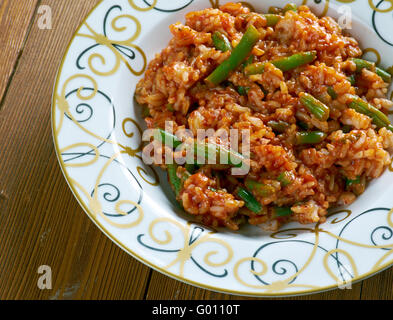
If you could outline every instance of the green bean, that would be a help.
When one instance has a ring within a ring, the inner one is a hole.
[[[237,195],[245,202],[245,206],[250,210],[255,213],[259,214],[262,210],[262,206],[261,205],[250,192],[243,188],[239,187],[237,190]]]
[[[351,131],[352,127],[353,126],[348,125],[344,125],[341,129],[343,132],[344,133],[349,133]]]
[[[144,118],[151,117],[150,111],[148,107],[143,107],[142,112],[142,117]]]
[[[268,13],[270,14],[265,14],[261,15],[266,19],[267,24],[265,25],[268,27],[272,27],[276,25],[282,18],[283,17],[277,14],[272,14]]]
[[[167,111],[174,112],[174,105],[170,103],[169,102],[166,106],[166,108],[169,110]]]
[[[223,34],[217,31],[213,33],[212,38],[213,43],[216,49],[220,50],[220,51],[224,52],[232,50],[232,47],[230,42],[227,37]]]
[[[268,13],[271,14],[275,14],[279,15],[283,13],[283,9],[279,7],[277,7],[271,6],[270,8],[269,6]]]
[[[333,100],[337,99],[338,95],[337,94],[333,88],[334,87],[328,86],[327,91],[327,92],[329,95]]]
[[[325,121],[329,118],[330,110],[327,106],[317,99],[315,98],[311,95],[303,92],[299,94],[300,100],[300,101],[304,107],[305,106],[317,119],[321,121]]]
[[[176,197],[178,196],[181,190],[182,186],[182,184],[181,180],[177,175],[177,167],[179,167],[175,164],[167,164],[168,175],[169,181],[175,193]]]
[[[249,92],[250,87],[239,86],[237,89],[237,91],[240,95],[244,96],[248,95],[248,90]]]
[[[316,51],[311,51],[307,52],[304,52],[295,54],[289,57],[278,59],[271,62],[274,65],[278,68],[283,71],[289,71],[294,69],[298,67],[309,63],[313,61],[316,57]]]
[[[297,5],[294,3],[287,3],[289,4],[285,5],[283,9],[284,13],[286,13],[288,11],[295,11],[296,13],[297,9]]]
[[[273,130],[274,131],[279,133],[283,133],[284,132],[289,128],[289,124],[286,122],[280,120],[278,121],[277,121],[272,120],[267,123]]]
[[[376,67],[376,74],[380,76],[385,82],[390,83],[392,80],[392,75],[386,71],[378,67]]]
[[[363,101],[355,100],[349,104],[349,107],[353,109],[357,112],[368,116],[372,119],[372,122],[378,127],[376,128],[381,128],[385,126],[386,124],[375,112],[374,107]]]
[[[306,122],[302,121],[298,121],[297,124],[299,127],[305,130],[308,130],[309,128],[309,126]]]
[[[359,72],[363,69],[365,68],[371,70],[369,69],[374,69],[375,65],[375,63],[362,59],[356,58],[352,58],[351,61],[355,63],[356,67],[356,71]]]
[[[217,145],[212,143],[204,143],[196,142],[193,144],[194,148],[194,154],[201,156],[206,160],[211,159],[219,159],[220,163],[223,162],[222,164],[228,164],[237,167],[241,167],[245,158],[244,156],[237,152],[232,149],[228,149],[222,146]],[[183,142],[174,135],[161,129],[155,129],[153,136],[155,140],[159,141],[170,147],[175,149],[183,143]],[[228,163],[224,163],[225,160]]]
[[[275,188],[269,185],[264,184],[248,178],[245,180],[245,184],[246,188],[258,196],[262,197],[266,197],[270,196],[275,193]]]
[[[365,68],[369,70],[374,70],[375,68],[375,73],[381,77],[385,82],[391,82],[392,78],[391,74],[384,70],[378,67],[376,67],[375,63],[363,59],[355,58],[350,59],[356,64],[356,68],[357,72],[359,72],[363,69]]]
[[[224,164],[228,164],[235,167],[241,167],[245,159],[243,155],[231,149],[226,148],[212,143],[206,143],[194,142],[194,153],[198,156],[203,156],[204,160],[215,159],[216,163]]]
[[[292,214],[292,211],[290,207],[277,207],[273,208],[274,217],[281,217],[288,216]]]
[[[357,178],[353,180],[346,178],[346,181],[345,179],[346,186],[347,188],[354,184],[359,184],[361,181],[361,177],[359,176],[357,176]]]
[[[240,215],[237,215],[231,219],[235,224],[239,226],[245,224],[247,221],[246,216],[242,214],[238,214]]]
[[[246,58],[250,53],[260,37],[260,34],[256,28],[252,25],[250,25],[244,34],[238,45],[232,50],[230,57],[219,65],[205,80],[208,84],[213,85],[217,85],[228,78],[230,72],[234,71]]]
[[[194,142],[194,152],[196,157],[197,155],[197,163],[198,165],[205,164],[207,159],[208,160],[210,159],[215,161],[215,163],[219,163],[219,160],[217,156],[219,151],[216,145],[213,145],[209,143]]]
[[[264,72],[265,67],[265,63],[263,62],[258,62],[247,65],[244,69],[244,71],[247,76],[251,75],[260,74]]]
[[[191,174],[192,174],[196,171],[198,166],[196,164],[192,164],[186,163],[185,165],[185,169]]]
[[[277,179],[281,184],[284,188],[285,187],[289,185],[293,182],[294,178],[294,174],[288,171],[284,171],[286,172],[282,172],[277,178]]]
[[[372,122],[376,125],[378,129],[383,127],[387,127],[389,130],[393,131],[392,126],[388,117],[382,112],[370,104],[358,97],[357,97],[353,99],[353,100],[349,105],[349,107],[353,109],[359,113],[369,116],[372,120]]]
[[[187,172],[189,171],[184,171],[182,174],[181,181],[181,185],[183,188],[184,183],[187,179],[191,177],[191,173]]]
[[[224,88],[227,87],[232,88],[230,89],[234,89],[234,87],[233,83],[232,83],[228,80],[224,80],[221,84]]]
[[[270,92],[261,85],[258,86],[261,88],[261,89],[265,97],[266,96],[269,94],[269,93]]]
[[[183,142],[174,135],[161,129],[155,129],[154,132],[153,136],[155,140],[157,140],[172,148],[176,148],[183,143]]]
[[[305,122],[307,122],[309,118],[307,114],[305,112],[301,111],[297,110],[299,111],[296,111],[295,116],[298,120]],[[308,126],[307,127],[308,129]]]
[[[348,180],[347,178],[346,185],[346,189],[349,190],[357,196],[361,195],[365,190],[366,186],[366,178],[363,174],[362,176],[358,176],[355,180]]]
[[[351,84],[353,87],[356,83],[356,76],[354,74],[349,76],[348,75],[347,79]]]
[[[244,62],[242,65],[243,67],[243,69],[247,66],[253,63],[255,56],[251,54]]]
[[[307,144],[316,144],[321,142],[325,139],[327,135],[325,133],[318,131],[314,131],[310,132],[297,132],[296,135],[296,142],[298,145]]]
[[[316,51],[311,51],[309,52],[298,53],[291,56],[271,61],[271,63],[279,69],[283,71],[289,71],[301,66],[309,63],[313,61],[316,57]],[[250,75],[259,74],[263,73],[265,68],[265,63],[261,62],[257,62],[249,65],[244,69],[246,75]]]

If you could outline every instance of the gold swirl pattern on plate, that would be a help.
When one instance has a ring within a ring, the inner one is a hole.
[[[125,127],[127,123],[131,123],[136,126],[140,134],[141,137],[143,133],[141,126],[133,119],[131,118],[125,118],[122,123],[122,125],[123,133],[129,138],[135,137],[134,136],[135,132],[127,132],[126,127]]]
[[[132,123],[137,129],[139,133],[140,137],[141,137],[142,137],[143,132],[141,127],[134,119],[130,118],[125,118],[122,123],[122,129],[125,136],[129,138],[133,138],[135,135],[135,133],[131,131],[132,132],[128,132],[126,128],[127,123]],[[141,138],[139,139],[139,143],[138,146],[136,149],[132,149],[128,147],[126,148],[125,149],[130,156],[135,156],[138,152],[142,151],[143,147],[143,142]]]
[[[248,283],[242,279],[242,277],[239,272],[240,266],[246,262],[255,262],[259,264],[262,268],[262,270],[258,272],[254,270],[250,269],[249,271],[252,275],[257,276],[262,276],[266,274],[268,270],[267,264],[262,260],[255,257],[245,257],[236,262],[233,270],[235,279],[244,286],[255,289],[259,289],[266,290],[265,294],[266,293],[273,293],[282,291],[288,288],[298,288],[317,289],[320,287],[312,285],[304,284],[297,284],[289,283],[289,280],[276,281],[270,284],[260,284],[256,285],[254,284]]]
[[[81,85],[77,91],[77,97],[81,100],[85,101],[90,100],[95,97],[98,91],[98,85],[96,80],[90,76],[85,74],[75,74],[67,79],[63,85],[62,89],[60,94],[56,93],[55,94],[56,105],[60,112],[60,118],[59,123],[56,127],[56,132],[58,136],[62,128],[65,114],[69,117],[78,128],[86,133],[99,140],[108,143],[113,144],[117,144],[114,141],[104,138],[89,130],[80,124],[71,113],[69,104],[66,98],[66,90],[70,82],[76,79],[84,78],[89,80],[93,86],[93,90],[89,95],[85,96],[82,95],[82,91],[87,87]]]
[[[342,218],[341,219],[335,218],[329,223],[334,224],[336,224],[341,222],[347,219],[352,213],[352,211],[347,209],[343,209],[335,211],[331,213],[326,217],[330,217],[337,214],[345,212],[346,214],[347,215]]]
[[[165,238],[160,240],[154,233],[154,229],[159,223],[164,223],[176,226],[181,232],[183,236],[183,243],[182,248],[178,251],[175,259],[163,268],[167,270],[176,265],[179,264],[179,274],[182,278],[184,275],[184,270],[186,262],[190,260],[193,251],[199,246],[204,243],[214,243],[218,244],[226,250],[226,257],[222,261],[216,262],[212,261],[211,258],[219,253],[218,251],[209,251],[205,252],[203,260],[204,260],[205,264],[213,268],[222,267],[228,264],[233,258],[233,250],[228,243],[221,239],[211,237],[212,233],[210,232],[205,233],[194,241],[190,243],[191,235],[191,230],[190,225],[186,225],[186,226],[179,222],[170,218],[157,218],[149,225],[148,232],[149,235],[154,242],[160,245],[165,245],[169,244],[173,241],[173,237],[168,230],[164,230]]]
[[[89,80],[91,85],[93,85],[93,89],[91,93],[85,96],[82,93],[86,86],[80,86],[77,91],[77,96],[80,100],[85,101],[93,99],[96,95],[98,91],[98,85],[96,80],[90,76],[85,74],[75,74],[66,80],[63,85],[60,94],[56,93],[55,94],[56,105],[60,112],[60,118],[59,123],[56,127],[56,134],[59,135],[63,125],[65,113],[79,129],[100,141],[114,145],[115,145],[123,149],[124,153],[128,154],[129,156],[134,157],[142,150],[143,143],[141,139],[140,139],[138,147],[135,149],[123,145],[115,141],[103,137],[89,130],[76,120],[74,116],[71,113],[69,104],[66,98],[66,90],[71,81],[78,79],[85,79]],[[138,123],[132,118],[125,118],[122,123],[122,127],[124,135],[132,139],[136,133],[127,131],[125,127],[127,123],[132,123],[137,129],[141,137],[142,133],[142,129]],[[73,165],[67,164],[68,167]],[[71,148],[69,146],[65,148]]]
[[[89,143],[86,143],[82,142],[80,143],[76,143],[61,149],[60,152],[63,153],[79,147],[87,147],[93,150],[94,152],[94,157],[92,160],[80,163],[67,163],[66,162],[65,167],[84,167],[89,166],[97,162],[99,158],[100,154],[100,153],[97,147]]]
[[[329,231],[321,229],[320,231],[325,233],[338,240],[352,245],[365,248],[380,249],[389,248],[393,248],[393,242],[392,244],[380,245],[369,245],[361,243],[347,239],[344,238],[336,235],[333,233]]]
[[[367,49],[363,49],[363,55],[364,55],[370,52],[374,54],[376,58],[375,63],[377,65],[379,65],[381,62],[381,56],[379,52],[374,48],[365,48]]]
[[[296,233],[292,233],[290,232],[301,231],[306,231],[313,232],[316,230],[312,228],[290,228],[292,229],[288,229],[280,230],[271,234],[270,237],[274,239],[289,239],[296,238],[298,234]]]
[[[370,245],[364,244],[346,239],[339,236],[331,232],[326,230],[319,227],[321,224],[318,222],[314,228],[297,228],[287,229],[281,230],[271,234],[271,237],[275,239],[289,239],[294,238],[299,235],[295,233],[289,233],[287,232],[302,231],[309,231],[318,234],[318,232],[322,232],[327,234],[336,239],[347,243],[353,245],[366,248],[374,248],[378,249],[385,248],[393,248],[393,244],[381,245]],[[340,213],[345,212],[348,214],[339,220],[335,219],[330,224],[336,224],[343,221],[348,218],[351,214],[351,210],[340,210],[328,215],[331,216]],[[393,227],[393,222],[392,217],[393,213],[393,209],[388,212],[387,218],[387,222],[389,226]],[[284,238],[279,237],[279,235],[284,233]]]
[[[145,12],[153,9],[157,4],[158,0],[154,0],[153,3],[149,6],[145,8],[140,7],[135,4],[134,0],[128,0],[129,3],[132,8],[138,11]]]
[[[312,250],[309,256],[303,266],[295,273],[287,278],[288,279],[273,282],[270,284],[261,284],[256,285],[248,283],[241,278],[239,271],[239,266],[245,262],[254,261],[262,266],[262,270],[258,272],[254,270],[250,269],[249,272],[256,276],[261,276],[267,274],[268,268],[266,262],[258,258],[254,257],[248,257],[240,259],[235,265],[233,271],[234,275],[238,282],[248,287],[255,289],[264,289],[269,293],[282,291],[288,288],[294,287],[298,287],[317,288],[316,286],[312,286],[300,284],[295,284],[291,282],[306,269],[313,260],[315,256],[319,243],[319,232],[320,230],[317,226],[313,229],[309,229],[305,228],[306,230],[311,231],[315,234],[315,238]],[[303,228],[293,229],[283,230],[282,232],[290,230],[302,230]],[[291,234],[291,239],[293,236]],[[274,234],[277,235],[278,233]]]
[[[139,175],[145,182],[152,186],[159,186],[159,177],[154,167],[152,166],[147,166],[153,174],[153,181],[149,181],[146,177],[151,177],[145,169],[141,166],[137,166],[136,168]],[[137,129],[141,137],[143,133],[142,129],[138,122],[131,118],[125,118],[122,123],[122,128],[124,135],[130,138],[134,138],[135,134],[134,132],[128,132],[126,128],[127,123],[132,123]],[[142,157],[138,153],[142,151],[143,147],[143,142],[141,138],[137,149],[126,148],[124,149],[128,155],[136,157],[142,161],[143,161]]]
[[[103,213],[102,206],[97,196],[97,191],[92,198],[87,190],[78,182],[74,179],[69,178],[71,182],[80,190],[81,190],[84,195],[88,200],[87,204],[91,211],[95,219],[99,216],[105,220],[109,224],[114,227],[121,229],[129,229],[135,227],[141,223],[144,216],[144,212],[142,207],[138,204],[133,201],[129,200],[122,200],[118,201],[115,205],[116,211],[119,215],[127,215],[127,213],[121,209],[121,206],[125,204],[130,204],[136,207],[138,212],[138,216],[135,221],[128,223],[122,224],[115,222],[110,219]]]
[[[146,170],[142,167],[141,166],[137,166],[137,171],[140,177],[147,183],[152,186],[159,186],[160,181],[157,173],[153,167],[152,166],[148,166],[152,171],[154,178],[154,180],[153,181],[149,181],[144,175],[148,176],[148,174]]]
[[[127,215],[127,213],[121,210],[121,206],[125,204],[130,204],[135,206],[138,210],[138,218],[134,221],[130,223],[123,224],[117,223],[108,218],[103,212],[101,203],[98,198],[98,188],[103,175],[108,168],[114,160],[118,158],[122,154],[127,152],[123,151],[112,156],[105,164],[99,173],[95,183],[93,199],[89,195],[89,199],[90,197],[89,205],[93,212],[96,216],[100,215],[106,222],[113,226],[118,228],[125,229],[131,228],[137,226],[143,219],[143,215],[144,215],[142,207],[137,203],[133,201],[129,200],[124,200],[118,201],[115,205],[115,209],[118,214],[123,215]]]
[[[289,239],[296,238],[298,235],[297,231],[299,232],[303,232],[307,231],[313,233],[321,231],[324,232],[322,231],[324,230],[319,228],[319,223],[313,228],[302,227],[300,228],[292,228],[288,229],[280,230],[271,234],[270,237],[274,239]],[[347,219],[352,213],[352,211],[347,209],[342,209],[335,211],[327,215],[327,217],[331,217],[338,214],[345,212],[346,214],[347,215],[339,219],[337,218],[333,219],[330,223],[332,224],[336,224],[341,222]]]
[[[350,264],[352,272],[354,273],[354,277],[357,278],[359,275],[358,270],[356,266],[356,264],[353,258],[347,251],[340,249],[334,249],[327,252],[324,256],[323,261],[324,267],[328,274],[336,281],[339,286],[344,285],[345,285],[350,281],[352,280],[348,279],[348,281],[344,281],[338,278],[337,276],[331,269],[328,262],[328,258],[334,254],[335,253],[340,253],[344,255],[348,260]]]
[[[382,13],[384,13],[389,12],[393,10],[393,0],[383,0],[389,2],[390,4],[390,6],[388,8],[384,9],[377,8],[374,4],[373,0],[368,0],[368,2],[372,10]]]
[[[91,34],[76,33],[76,36],[88,38],[94,40],[96,43],[104,46],[110,50],[115,58],[115,63],[112,69],[108,71],[101,71],[94,67],[93,62],[95,59],[99,60],[102,65],[105,66],[107,62],[104,56],[97,52],[90,55],[88,59],[88,64],[91,71],[95,74],[101,76],[110,76],[115,74],[119,69],[122,61],[124,63],[130,72],[136,76],[142,75],[146,68],[147,64],[147,60],[145,52],[138,46],[133,43],[140,35],[141,31],[141,25],[139,21],[136,17],[127,14],[123,14],[116,17],[112,20],[111,25],[113,29],[118,32],[124,32],[127,27],[118,27],[117,23],[121,19],[127,19],[131,21],[135,24],[135,32],[126,40],[115,40],[107,38],[105,35],[95,32],[91,26],[86,21],[84,24]],[[143,60],[143,67],[139,70],[135,70],[128,62],[120,52],[116,49],[115,45],[129,47],[135,49],[141,56]]]
[[[69,105],[66,99],[66,90],[70,82],[74,80],[79,78],[79,79],[83,78],[88,80],[93,87],[92,93],[84,97],[81,92],[84,90],[85,86],[80,86],[77,91],[77,97],[81,100],[87,101],[93,98],[97,94],[98,90],[98,85],[96,80],[89,75],[81,74],[75,74],[67,79],[62,86],[61,93],[59,94],[55,91],[55,97],[56,105],[60,112],[60,119],[58,124],[56,127],[56,131],[58,135],[62,129],[65,113],[72,119],[74,119],[69,110]],[[75,122],[78,122],[75,120],[74,118]]]
[[[220,4],[219,5],[219,0],[209,0],[210,4],[211,4],[212,8],[219,8]]]
[[[327,13],[329,8],[329,4],[330,0],[326,0],[325,3],[325,4],[322,14],[321,12],[321,16],[325,16]]]
[[[240,275],[239,270],[240,267],[243,263],[248,262],[257,262],[261,267],[262,265],[262,270],[258,272],[254,270],[250,269],[249,272],[256,276],[262,276],[266,274],[268,270],[268,267],[266,263],[262,260],[255,257],[245,257],[247,258],[243,258],[236,262],[236,263],[233,270],[236,280],[243,285],[249,287],[256,289],[263,289],[267,287],[267,285],[258,285],[250,284],[244,281]]]

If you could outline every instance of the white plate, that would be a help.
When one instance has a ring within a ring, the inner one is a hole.
[[[218,232],[192,222],[192,217],[179,210],[162,171],[145,166],[141,159],[141,131],[144,127],[139,108],[133,99],[136,84],[146,67],[146,62],[167,45],[170,38],[169,25],[184,20],[185,13],[228,1],[188,0],[104,0],[95,7],[75,34],[65,55],[57,76],[53,97],[52,116],[53,135],[60,164],[72,191],[88,215],[106,235],[131,255],[153,268],[179,280],[205,288],[228,293],[257,296],[279,296],[312,293],[350,284],[383,270],[393,263],[393,218],[390,209],[393,204],[393,173],[387,169],[381,178],[374,180],[353,205],[330,216],[325,224],[318,225],[301,225],[294,223],[286,225],[277,234],[268,234],[255,227],[249,226],[238,232],[223,230]],[[307,4],[318,14],[326,14],[338,17],[337,6],[346,5],[353,10],[353,29],[349,32],[359,40],[369,59],[380,60],[383,67],[391,67],[393,54],[393,5],[391,1],[369,1],[357,0],[325,1],[309,0]],[[250,1],[257,11],[265,11],[270,5],[283,6],[287,1]]]

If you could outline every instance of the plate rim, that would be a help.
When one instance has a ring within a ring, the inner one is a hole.
[[[70,51],[72,45],[78,33],[88,19],[105,0],[100,0],[88,12],[74,32],[63,54],[58,68],[56,73],[55,80],[52,92],[51,103],[51,130],[56,156],[60,166],[63,175],[73,195],[85,213],[103,234],[129,255],[150,268],[164,275],[183,283],[204,289],[226,294],[250,297],[267,298],[278,298],[302,296],[309,295],[331,291],[339,288],[339,284],[333,284],[328,286],[324,286],[314,289],[306,289],[301,291],[281,292],[277,292],[273,293],[244,291],[226,289],[213,286],[185,278],[158,266],[147,260],[130,249],[109,232],[98,220],[88,207],[84,203],[81,199],[77,190],[76,186],[73,185],[65,167],[61,154],[57,138],[55,126],[56,94],[59,84],[60,77],[67,57]],[[381,265],[375,270],[369,271],[355,278],[351,279],[351,284],[355,284],[378,274],[388,269],[393,266],[393,261]],[[361,18],[357,17],[358,20],[367,25]]]

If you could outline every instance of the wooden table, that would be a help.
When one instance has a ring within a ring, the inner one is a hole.
[[[98,0],[0,0],[0,224],[0,299],[239,299],[239,297],[203,290],[171,279],[138,262],[115,245],[98,229],[82,210],[69,189],[58,164],[52,140],[50,116],[52,89],[57,69],[67,45],[76,29],[84,17]],[[393,267],[386,271],[354,285],[352,290],[336,290],[324,293],[291,299],[393,299]],[[38,269],[42,264],[52,267],[52,290],[40,290],[36,284],[39,278]],[[42,5],[49,5],[52,11],[52,30],[43,30],[38,27]]]

